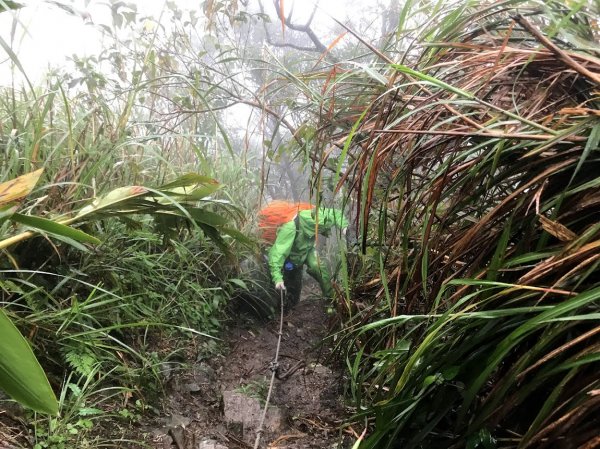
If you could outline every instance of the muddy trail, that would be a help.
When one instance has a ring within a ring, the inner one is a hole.
[[[156,449],[216,449],[253,448],[262,416],[271,377],[279,327],[279,317],[265,324],[239,315],[223,335],[224,349],[219,356],[197,361],[187,373],[174,375],[168,385],[167,396],[163,409],[164,413],[151,428],[146,429],[151,440],[145,442]],[[284,316],[279,365],[259,447],[289,449],[343,448],[350,447],[349,439],[338,429],[347,415],[344,409],[342,391],[343,382],[341,370],[331,361],[331,348],[322,342],[328,331],[325,302],[314,294],[316,286],[306,285],[301,301],[295,308]]]

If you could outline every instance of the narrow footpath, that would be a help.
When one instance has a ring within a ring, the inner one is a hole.
[[[146,443],[157,449],[217,449],[252,448],[261,419],[271,376],[271,370],[278,336],[279,318],[263,324],[240,316],[238,322],[230,324],[224,336],[225,348],[222,355],[196,362],[186,376],[175,375],[170,383],[164,416],[160,418],[159,425],[149,433],[151,440]],[[322,342],[327,332],[327,315],[324,301],[315,295],[315,285],[307,283],[302,299],[296,308],[285,315],[278,370],[261,440],[260,448],[299,449],[345,448],[350,446],[348,435],[339,430],[346,416],[342,397],[344,384],[341,372],[330,361],[331,348]]]

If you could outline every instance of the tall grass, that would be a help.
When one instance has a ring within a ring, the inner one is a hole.
[[[375,52],[371,88],[353,89],[354,107],[334,103],[320,129],[330,133],[333,146],[318,147],[313,156],[322,160],[319,169],[332,168],[339,187],[349,184],[362,240],[362,253],[354,256],[352,301],[340,305],[345,321],[344,348],[359,417],[366,417],[371,434],[359,445],[364,448],[535,447],[592,447],[597,444],[598,386],[598,222],[598,113],[597,5],[588,3],[510,1],[483,5],[472,2],[406,2],[397,36],[383,52]]]
[[[93,447],[131,435],[131,424],[155,405],[168,378],[166,374],[213,347],[233,285],[227,280],[235,269],[236,256],[244,253],[235,239],[243,239],[233,228],[244,225],[244,199],[260,184],[243,168],[242,155],[233,153],[217,158],[202,143],[211,142],[211,150],[225,144],[226,134],[205,131],[222,119],[209,103],[202,105],[208,114],[188,117],[177,126],[160,103],[169,93],[158,88],[168,85],[155,64],[151,37],[130,54],[124,64],[138,69],[140,76],[125,79],[126,87],[104,78],[91,61],[78,67],[88,73],[79,86],[71,77],[49,77],[47,84],[24,89],[5,88],[0,91],[0,182],[43,167],[44,171],[35,191],[18,205],[21,215],[70,220],[85,207],[95,209],[104,196],[117,187],[143,184],[154,199],[137,197],[120,208],[100,210],[93,220],[79,220],[74,224],[103,241],[100,246],[74,245],[45,232],[2,250],[0,265],[0,304],[30,340],[60,400],[60,417],[47,418],[26,412],[20,445],[33,439],[37,448]],[[203,185],[189,198],[177,191],[191,184],[183,179],[166,190],[152,189],[190,172],[200,173]],[[15,222],[4,221],[0,228],[2,239],[26,229]],[[211,179],[214,175],[228,185],[216,185]],[[18,55],[11,54],[12,62],[18,64]],[[155,105],[149,117],[147,104]],[[151,218],[157,207],[164,209]],[[183,78],[175,73],[170,80]]]
[[[352,61],[302,75],[282,65],[274,54],[252,61],[261,66],[243,83],[239,77],[247,68],[241,53],[215,45],[198,58],[188,28],[163,37],[156,31],[141,36],[132,50],[115,45],[120,60],[106,58],[120,76],[106,77],[99,73],[97,60],[77,61],[81,77],[65,78],[78,87],[71,90],[64,81],[51,81],[47,86],[0,92],[0,124],[0,140],[5,156],[0,166],[0,180],[6,180],[44,166],[44,180],[23,207],[23,213],[63,217],[119,185],[159,185],[191,170],[221,180],[228,188],[211,192],[211,201],[229,201],[250,212],[261,202],[268,181],[253,174],[252,167],[268,175],[268,162],[293,148],[315,173],[312,183],[315,201],[333,202],[330,193],[339,191],[351,208],[361,247],[347,258],[346,296],[337,309],[344,324],[340,346],[347,361],[353,399],[369,433],[360,447],[452,448],[594,446],[598,424],[598,219],[598,53],[597,5],[585,2],[507,0],[495,3],[407,1],[400,12],[398,29],[381,50],[349,30],[369,51]],[[111,215],[84,226],[106,243],[83,253],[53,240],[31,239],[3,253],[2,303],[43,353],[55,390],[60,391],[64,420],[32,419],[39,446],[67,447],[93,439],[91,430],[103,415],[136,416],[147,404],[153,389],[139,389],[140,380],[160,390],[160,365],[179,351],[176,339],[182,333],[204,337],[217,329],[219,312],[228,295],[228,246],[236,244],[204,229],[219,245],[213,246],[194,226],[187,228],[163,215],[161,222],[137,216],[118,223]],[[251,145],[231,132],[222,112],[236,102],[256,106],[266,113],[260,155],[247,150]],[[292,143],[276,151],[272,145],[281,128],[288,128]],[[163,224],[169,229],[162,239],[152,226]],[[290,86],[297,88],[297,100],[287,101]],[[243,210],[229,205],[233,215],[243,218]],[[1,231],[12,232],[7,221]]]

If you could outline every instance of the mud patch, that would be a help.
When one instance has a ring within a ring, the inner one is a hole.
[[[152,447],[170,449],[196,449],[200,447],[252,448],[256,435],[256,413],[263,408],[273,367],[272,363],[278,336],[278,320],[262,324],[239,316],[239,321],[230,323],[224,336],[225,350],[221,356],[198,362],[188,374],[173,377],[165,405],[166,414],[153,430]],[[277,377],[270,403],[274,409],[268,412],[274,416],[261,438],[261,448],[301,449],[342,448],[350,446],[338,430],[345,415],[342,394],[343,380],[339,370],[330,361],[330,348],[322,343],[327,331],[327,316],[324,301],[311,294],[312,288],[303,297],[297,307],[285,316]]]

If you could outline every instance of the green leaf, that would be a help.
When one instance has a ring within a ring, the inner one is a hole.
[[[481,371],[478,377],[469,387],[465,394],[462,411],[463,417],[470,405],[473,401],[477,393],[492,373],[514,346],[526,336],[536,331],[540,325],[553,320],[559,319],[577,309],[600,299],[600,286],[589,290],[549,308],[538,315],[526,321],[507,336],[497,345],[495,351],[490,355],[486,365]]]
[[[89,416],[100,415],[104,413],[106,413],[102,410],[97,408],[90,407],[88,408],[80,408],[78,412],[79,416]]]
[[[141,186],[128,186],[115,189],[105,195],[94,200],[90,205],[86,206],[79,211],[75,218],[78,219],[93,213],[99,212],[125,202],[130,199],[139,197],[148,193],[148,189]]]
[[[11,219],[14,221],[44,232],[68,238],[77,241],[87,243],[98,244],[102,243],[99,239],[82,231],[60,223],[44,218],[14,213]]]
[[[168,190],[179,187],[185,187],[194,186],[198,184],[213,184],[218,185],[218,182],[214,179],[210,177],[197,174],[193,173],[188,173],[167,184],[160,186],[157,190]]]
[[[221,188],[221,184],[206,184],[195,188],[195,189],[185,196],[192,200],[200,200],[212,194]]]
[[[452,380],[457,376],[460,371],[460,366],[450,366],[444,369],[443,369],[441,373],[445,380]]]
[[[228,221],[227,219],[213,212],[204,209],[198,208],[187,208],[187,210],[190,215],[195,221],[209,225],[215,227],[220,227],[226,225]]]
[[[254,242],[249,238],[241,232],[235,229],[230,228],[226,227],[222,227],[221,229],[220,227],[221,232],[228,235],[239,242],[245,245],[250,246],[254,244],[256,242]]]
[[[52,234],[52,237],[55,239],[65,243],[73,247],[82,252],[89,252],[89,249],[85,246],[79,242],[70,238],[60,235],[56,234]]]
[[[174,202],[189,201],[195,201],[200,200],[212,194],[220,188],[220,184],[207,184],[203,185],[197,185],[194,187],[174,187],[168,190],[161,189],[159,192],[165,196],[159,196],[154,198],[154,201],[163,205],[173,204]]]
[[[217,228],[203,223],[199,223],[200,227],[206,236],[212,240],[218,247],[226,253],[230,252]]]
[[[39,412],[55,415],[58,413],[58,403],[45,374],[28,343],[4,312],[0,308],[0,388],[17,401],[26,406]]]
[[[0,225],[14,214],[18,208],[18,206],[14,206],[9,205],[0,207]]]
[[[231,283],[243,289],[244,290],[248,290],[248,286],[247,285],[243,280],[235,278],[231,278],[231,279],[227,280]]]
[[[437,375],[430,375],[426,377],[425,378],[423,381],[422,388],[424,389],[428,387],[435,382],[439,380],[439,375],[435,374]]]
[[[369,77],[376,81],[384,86],[388,85],[388,80],[385,76],[369,67],[370,66],[362,66],[362,68]]]
[[[600,125],[595,125],[592,129],[583,152],[573,173],[569,182],[569,186],[575,180],[576,176],[580,170],[587,159],[589,155],[592,150],[597,150],[600,142]]]

